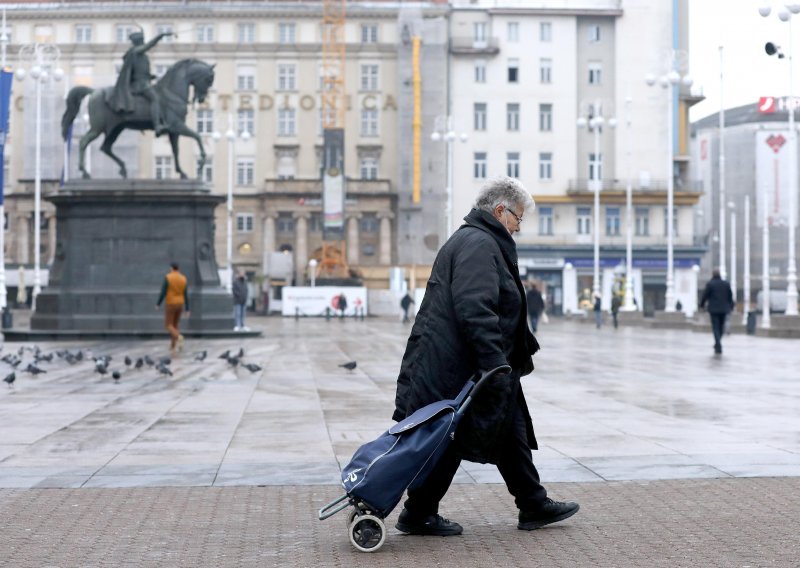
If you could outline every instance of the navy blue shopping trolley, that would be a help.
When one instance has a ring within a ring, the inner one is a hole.
[[[470,379],[455,399],[436,402],[419,409],[410,416],[394,425],[376,439],[361,446],[341,472],[342,484],[347,493],[319,509],[319,519],[323,520],[349,507],[353,507],[346,519],[351,543],[361,552],[373,552],[379,549],[385,541],[386,529],[383,520],[398,504],[406,490],[422,484],[454,437],[458,423],[475,395],[487,380],[498,373],[510,372],[511,368],[506,365],[485,373],[476,383]]]

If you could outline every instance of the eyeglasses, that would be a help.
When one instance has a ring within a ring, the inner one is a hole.
[[[521,224],[523,219],[515,213],[514,212],[510,207],[506,206],[504,210],[514,216],[518,225],[520,225]]]

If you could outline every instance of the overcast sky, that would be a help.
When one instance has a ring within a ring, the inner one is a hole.
[[[784,47],[788,55],[790,23],[779,20],[776,9],[784,2],[771,1],[772,12],[766,19],[757,12],[763,0],[689,0],[690,71],[696,85],[702,86],[706,100],[691,108],[691,121],[697,120],[720,110],[720,70],[719,45],[724,46],[724,105],[726,109],[758,101],[759,96],[787,96],[789,91],[789,70],[788,59],[779,60],[776,56],[768,57],[764,50],[764,43],[771,41]],[[794,96],[800,96],[800,14],[792,16],[794,67]]]

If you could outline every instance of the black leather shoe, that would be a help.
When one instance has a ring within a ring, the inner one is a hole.
[[[523,530],[533,530],[544,526],[550,524],[564,520],[575,514],[579,509],[579,505],[574,502],[558,502],[548,498],[543,503],[541,508],[535,511],[520,511],[519,518],[518,529]]]
[[[407,534],[416,535],[450,536],[462,534],[463,530],[462,526],[443,517],[437,514],[421,518],[415,518],[404,508],[399,516],[396,528],[400,531]]]

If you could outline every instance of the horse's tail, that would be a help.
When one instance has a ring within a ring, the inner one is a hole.
[[[84,86],[76,86],[69,91],[66,103],[66,109],[62,117],[61,128],[62,138],[66,141],[68,134],[69,128],[76,117],[80,109],[81,103],[84,97],[93,92],[92,88]]]

